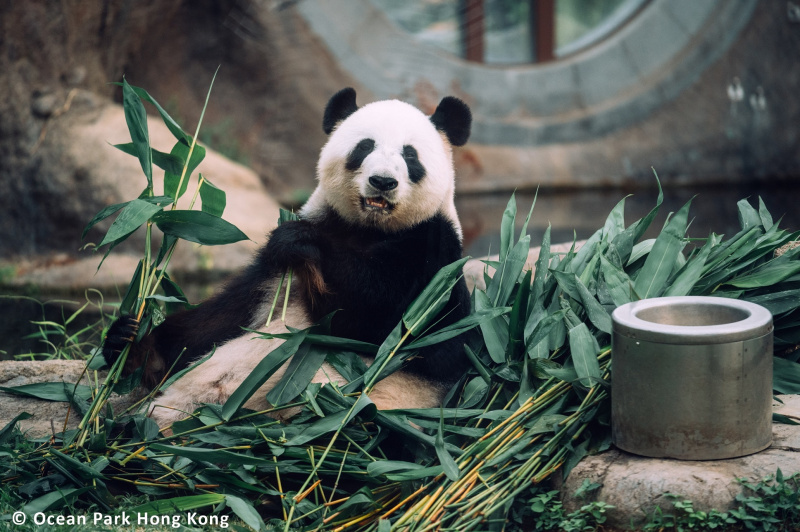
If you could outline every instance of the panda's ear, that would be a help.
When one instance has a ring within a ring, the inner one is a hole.
[[[337,92],[329,101],[324,112],[323,123],[323,129],[326,134],[330,134],[339,122],[344,120],[353,113],[359,109],[356,103],[356,91],[352,88],[348,87]]]
[[[471,112],[469,108],[464,102],[457,98],[450,96],[443,98],[430,118],[436,129],[445,133],[450,143],[455,146],[463,146],[468,140],[470,135],[472,118]]]

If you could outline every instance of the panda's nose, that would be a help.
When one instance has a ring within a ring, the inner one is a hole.
[[[369,177],[369,183],[376,189],[380,191],[388,191],[393,189],[397,187],[398,183],[394,178],[374,175],[374,176]]]

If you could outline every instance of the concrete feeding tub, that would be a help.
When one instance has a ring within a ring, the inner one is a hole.
[[[612,357],[612,423],[613,441],[620,449],[644,456],[694,460],[730,458],[755,453],[768,447],[772,440],[772,366],[773,334],[772,315],[764,307],[748,302],[724,298],[687,296],[649,299],[623,305],[613,312]]]

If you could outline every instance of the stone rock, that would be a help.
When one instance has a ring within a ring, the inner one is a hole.
[[[572,471],[561,487],[561,496],[567,511],[574,511],[591,500],[604,502],[616,508],[607,511],[607,526],[625,529],[634,529],[648,521],[658,506],[665,514],[670,512],[673,500],[668,494],[678,496],[680,500],[691,500],[695,510],[711,510],[726,511],[736,507],[735,497],[744,489],[736,479],[743,478],[757,482],[781,469],[785,476],[800,472],[800,426],[773,424],[773,445],[762,452],[739,458],[708,461],[687,461],[641,457],[615,449],[583,459]],[[778,396],[784,402],[774,404],[774,411],[789,416],[800,417],[800,395]],[[584,499],[574,495],[585,479],[602,486]]]
[[[69,411],[67,403],[42,400],[35,398],[21,396],[0,391],[0,428],[5,427],[14,417],[23,412],[33,414],[32,418],[19,421],[19,429],[30,437],[42,437],[63,431],[67,419],[66,428],[71,429],[77,426],[79,419],[74,411]],[[80,383],[88,385],[92,384],[84,370],[86,362],[75,360],[51,360],[47,361],[0,361],[0,387],[12,387],[30,384],[48,382]],[[133,393],[123,396],[112,396],[110,401],[116,412],[126,408],[140,398],[141,394]],[[105,372],[99,372],[98,379],[105,377]]]

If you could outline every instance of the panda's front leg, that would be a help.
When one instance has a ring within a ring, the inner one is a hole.
[[[264,250],[264,260],[269,262],[273,267],[275,271],[284,272],[291,269],[294,277],[301,281],[310,305],[314,306],[315,302],[320,296],[329,292],[322,274],[323,251],[325,242],[320,230],[312,223],[302,220],[284,222],[273,231]]]

